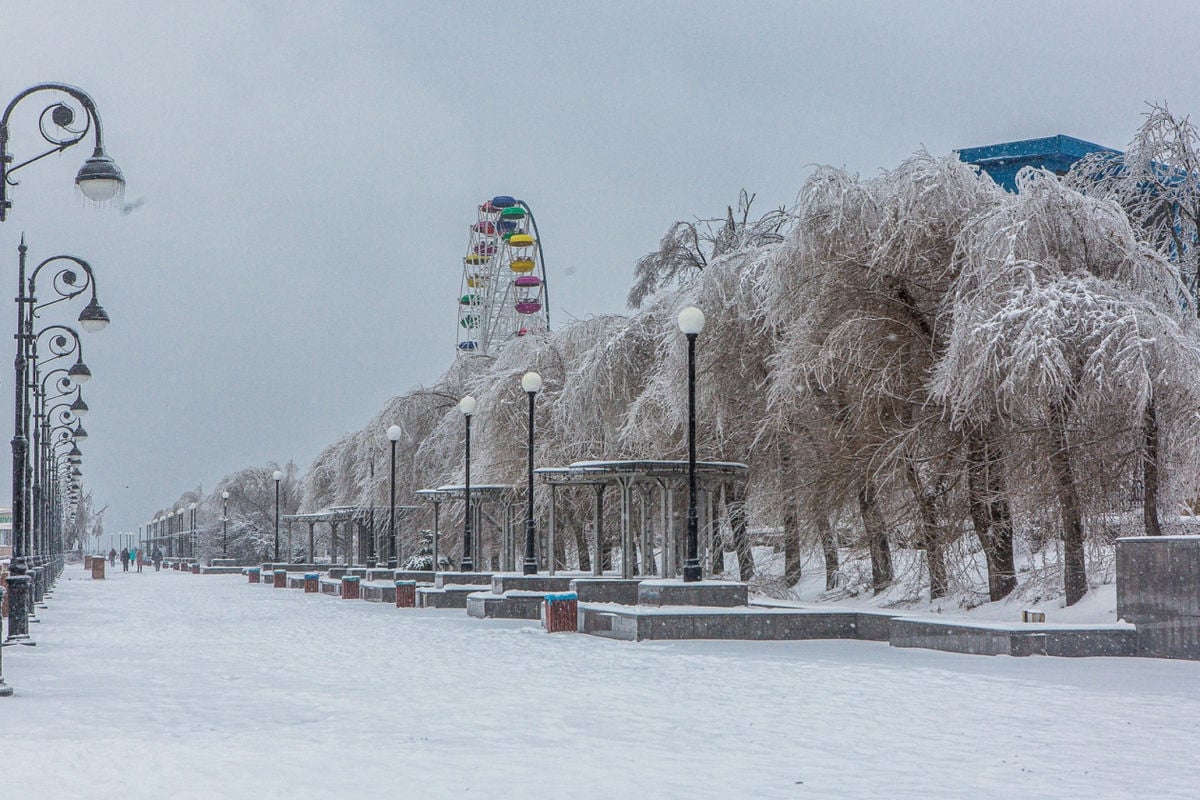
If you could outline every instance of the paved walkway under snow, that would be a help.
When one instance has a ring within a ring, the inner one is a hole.
[[[294,798],[298,797],[695,798],[1195,798],[1200,781],[1200,663],[1121,659],[994,658],[894,649],[879,643],[623,643],[579,635],[545,635],[532,623],[468,619],[462,611],[407,610],[249,584],[242,577],[110,572],[109,580],[92,582],[73,564],[35,630],[37,648],[5,648],[5,675],[18,694],[0,702],[4,791],[20,783],[19,796],[65,798]]]

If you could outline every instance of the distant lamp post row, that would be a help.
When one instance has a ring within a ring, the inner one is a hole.
[[[64,463],[46,434],[53,433],[46,412],[37,420],[34,470],[30,469],[29,454],[30,415],[42,407],[37,396],[31,405],[28,395],[44,389],[37,373],[36,349],[37,335],[33,331],[34,298],[33,285],[37,274],[51,259],[34,270],[26,296],[25,265],[25,244],[22,236],[18,296],[15,427],[13,440],[12,523],[13,550],[10,571],[9,636],[27,629],[28,583],[26,557],[37,555],[35,570],[46,567],[52,579],[60,568],[64,524],[74,520],[74,510],[79,500],[79,479],[78,456],[68,456]],[[123,174],[104,150],[101,119],[92,98],[81,89],[62,83],[43,83],[27,88],[11,100],[0,117],[0,222],[5,222],[12,204],[8,188],[19,184],[13,177],[26,166],[80,143],[92,132],[95,148],[76,175],[75,184],[86,197],[99,203],[116,197],[124,187]],[[38,132],[50,148],[17,164],[10,150],[12,113],[27,98],[46,93],[59,97],[44,107],[38,118]],[[109,319],[96,301],[90,267],[76,258],[88,281],[76,290],[77,273],[70,269],[58,271],[54,288],[59,297],[54,303],[74,297],[91,285],[92,301],[77,318],[86,332],[103,328]],[[76,366],[68,370],[66,388],[84,383],[91,375],[82,361],[80,347]],[[12,695],[12,689],[5,684],[0,661],[0,697]],[[78,421],[82,414],[76,413],[65,421]],[[87,409],[77,394],[77,402]]]
[[[685,561],[682,572],[684,582],[700,581],[703,574],[698,552],[698,526],[696,468],[696,450],[695,349],[696,341],[705,324],[704,313],[692,305],[678,314],[677,325],[688,341],[688,431],[687,435],[689,500],[688,500]],[[520,384],[528,399],[527,458],[527,511],[522,572],[527,575],[538,574],[534,496],[535,398],[544,386],[540,373],[529,371],[522,376]],[[464,419],[464,504],[463,553],[459,568],[464,572],[474,571],[473,546],[470,448],[471,420],[477,409],[477,400],[468,394],[460,400],[457,407]],[[396,567],[395,512],[395,447],[403,432],[394,424],[386,430],[391,447],[390,489],[388,534],[390,550],[389,567]]]
[[[528,398],[527,490],[527,516],[525,528],[524,556],[522,566],[523,574],[530,575],[538,573],[536,554],[536,531],[534,513],[534,486],[533,482],[534,450],[534,414],[536,394],[543,388],[543,381],[539,373],[530,370],[522,376],[520,383]],[[471,489],[470,439],[471,419],[477,408],[477,401],[472,395],[466,395],[458,402],[458,409],[463,416],[465,425],[464,454],[464,518],[463,551],[460,568],[464,573],[474,570]]]

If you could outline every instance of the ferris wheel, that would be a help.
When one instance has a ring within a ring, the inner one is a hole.
[[[549,330],[548,298],[542,248],[533,213],[527,203],[501,194],[478,206],[477,220],[471,225],[458,305],[458,354],[495,355],[512,338]]]

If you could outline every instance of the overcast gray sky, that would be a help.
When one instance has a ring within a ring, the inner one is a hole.
[[[47,79],[77,84],[92,94],[100,108],[110,151],[128,177],[127,202],[145,200],[133,213],[86,206],[70,183],[86,154],[82,146],[26,170],[0,234],[0,263],[13,296],[18,236],[26,231],[32,259],[68,252],[91,261],[113,325],[86,340],[89,415],[84,471],[110,532],[132,529],[187,488],[206,487],[240,467],[293,459],[304,468],[322,447],[366,423],[390,396],[437,378],[452,360],[462,256],[477,203],[499,193],[518,196],[534,208],[544,243],[554,323],[622,310],[636,257],[652,249],[673,220],[720,214],[745,186],[763,208],[792,203],[812,163],[829,163],[870,175],[924,146],[932,152],[1059,133],[1119,147],[1130,139],[1148,100],[1167,100],[1178,114],[1198,109],[1198,26],[1189,4],[1156,3],[1151,25],[1144,5],[1129,3],[823,3],[703,2],[503,3],[184,0],[1,0],[0,103]],[[33,102],[13,123],[12,150],[19,160],[37,145]],[[11,421],[12,378],[0,371],[0,420]]]

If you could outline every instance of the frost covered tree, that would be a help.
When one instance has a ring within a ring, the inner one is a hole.
[[[228,548],[230,556],[248,562],[273,557],[275,522],[275,482],[272,476],[277,469],[285,474],[280,483],[280,516],[297,514],[303,500],[303,487],[297,466],[291,461],[283,467],[270,463],[261,467],[248,467],[222,478],[213,492],[200,500],[210,510],[211,518],[219,517],[223,509],[222,493],[228,490]],[[289,561],[294,554],[284,555]],[[285,523],[281,522],[281,533]],[[281,537],[281,548],[285,545]]]
[[[1195,378],[1200,361],[1195,320],[1179,303],[1181,285],[1165,261],[1137,239],[1124,213],[1115,203],[1083,197],[1049,173],[1027,169],[1018,174],[1018,194],[977,221],[958,249],[960,275],[953,298],[953,333],[946,355],[937,366],[932,393],[947,404],[954,424],[964,430],[990,432],[979,447],[1003,446],[1041,454],[1045,470],[1026,464],[1030,495],[1054,498],[1060,518],[1066,603],[1075,604],[1088,590],[1084,548],[1088,499],[1102,503],[1102,496],[1141,481],[1148,532],[1157,532],[1162,478],[1168,478],[1174,491],[1193,482],[1182,473],[1159,471],[1164,458],[1177,463],[1194,437],[1195,409],[1200,401]],[[1167,443],[1158,434],[1164,424],[1176,433]],[[1121,451],[1138,455],[1119,470]],[[985,477],[973,492],[987,490]]]
[[[1180,280],[1187,286],[1195,314],[1200,314],[1200,133],[1190,119],[1173,115],[1165,104],[1152,104],[1143,123],[1123,154],[1106,151],[1091,154],[1075,164],[1067,177],[1068,185],[1082,193],[1115,201],[1123,208],[1140,235],[1177,266]]]
[[[873,588],[880,592],[894,579],[889,532],[906,527],[917,530],[916,543],[925,553],[932,597],[943,595],[947,587],[942,551],[948,525],[944,498],[954,480],[952,455],[955,446],[927,392],[928,376],[947,336],[942,303],[955,278],[953,255],[958,235],[974,214],[998,202],[998,191],[955,158],[935,159],[922,152],[877,180],[863,181],[841,170],[820,169],[810,178],[801,197],[796,228],[779,257],[779,267],[771,275],[768,318],[778,327],[779,348],[772,358],[771,397],[777,413],[797,422],[804,446],[796,449],[800,483],[810,494],[809,509],[856,508],[871,558]],[[828,519],[819,518],[820,528],[828,530]]]
[[[738,250],[782,241],[791,215],[783,208],[777,208],[755,219],[750,219],[750,209],[756,196],[741,190],[736,212],[732,206],[727,207],[725,217],[674,222],[660,241],[658,249],[642,257],[635,266],[635,281],[627,299],[631,308],[638,308],[656,292],[678,282],[692,280],[715,259]]]
[[[1074,192],[1049,173],[1024,172],[1017,195],[1006,194],[972,166],[922,153],[870,180],[825,167],[811,175],[794,209],[752,218],[747,194],[721,218],[674,224],[658,250],[639,261],[628,316],[605,315],[513,341],[495,357],[460,357],[436,384],[394,397],[368,425],[324,450],[305,477],[304,509],[387,503],[387,426],[399,424],[398,495],[463,480],[463,420],[456,401],[469,392],[480,402],[472,426],[472,482],[524,485],[526,400],[518,379],[533,368],[545,379],[537,401],[536,464],[562,466],[581,459],[684,458],[686,350],[674,316],[685,305],[698,304],[708,319],[697,354],[700,458],[743,461],[752,468],[745,492],[728,498],[733,525],[718,537],[717,571],[731,549],[743,579],[754,577],[749,525],[782,532],[784,592],[794,588],[811,553],[824,560],[826,589],[884,592],[884,602],[959,594],[974,603],[984,568],[987,598],[998,601],[1018,586],[1018,552],[1058,552],[1069,603],[1087,591],[1086,545],[1140,505],[1141,525],[1150,534],[1170,527],[1170,510],[1194,494],[1197,474],[1198,327],[1176,269],[1188,241],[1165,245],[1119,203]],[[589,570],[592,491],[559,491],[556,564]],[[444,508],[442,552],[459,552],[462,508]],[[600,559],[610,565],[618,543],[606,532]],[[616,504],[609,502],[603,527],[615,532]],[[539,485],[537,503],[544,514],[550,491]]]

